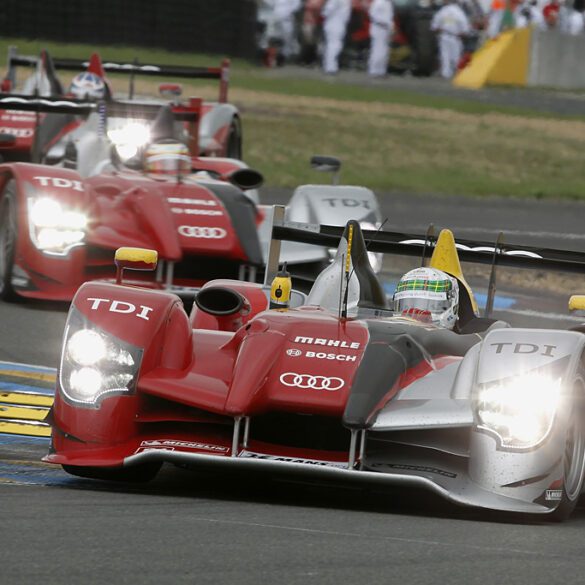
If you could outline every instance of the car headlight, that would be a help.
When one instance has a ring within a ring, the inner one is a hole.
[[[130,394],[134,392],[143,350],[125,342],[98,328],[81,315],[76,309],[72,308],[68,320],[62,353],[59,377],[61,390],[66,400],[78,406],[96,408],[104,397],[119,394]]]
[[[65,255],[71,247],[83,244],[87,226],[87,216],[80,212],[64,208],[58,201],[49,197],[40,197],[29,199],[29,221],[31,240],[37,248],[49,254]]]
[[[547,436],[552,424],[559,400],[561,388],[561,380],[538,374],[527,374],[512,378],[501,383],[486,385],[479,389],[477,399],[477,414],[479,421],[479,427],[495,433],[500,439],[503,446],[511,448],[527,448],[535,446]]]
[[[115,146],[120,158],[124,161],[128,160],[137,155],[140,149],[150,142],[151,138],[150,129],[148,125],[144,123],[135,121],[127,121],[123,125],[108,130],[108,137]]]

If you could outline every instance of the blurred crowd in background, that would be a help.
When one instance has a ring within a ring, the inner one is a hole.
[[[373,78],[392,73],[410,72],[415,75],[427,76],[437,73],[448,79],[467,62],[474,50],[490,39],[511,28],[533,27],[539,30],[554,30],[567,35],[585,35],[584,12],[585,0],[258,0],[258,45],[261,58],[266,66],[272,67],[292,63],[322,67],[325,74],[335,74],[341,68],[366,70]]]

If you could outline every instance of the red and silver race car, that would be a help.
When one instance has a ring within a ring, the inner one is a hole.
[[[103,90],[100,97],[109,102],[113,97],[113,91],[107,78],[106,73],[123,73],[129,75],[129,86],[127,103],[137,105],[159,105],[170,102],[180,105],[181,86],[176,83],[161,83],[159,89],[163,99],[157,100],[136,97],[135,90],[135,76],[150,76],[189,80],[206,79],[215,79],[219,81],[219,93],[217,102],[201,102],[198,144],[200,156],[223,156],[233,158],[242,158],[242,129],[239,111],[228,100],[230,62],[224,59],[219,67],[188,67],[169,65],[141,64],[136,59],[133,63],[103,62],[98,54],[94,53],[89,60],[52,58],[47,51],[42,51],[39,57],[19,55],[13,46],[9,51],[7,73],[1,85],[0,104],[0,155],[6,160],[29,161],[38,162],[48,160],[52,164],[61,157],[71,132],[75,130],[75,140],[84,134],[84,119],[72,113],[57,113],[14,109],[21,99],[26,103],[28,97],[55,98],[72,97],[55,72],[61,70],[87,73],[94,77]],[[17,80],[17,68],[23,66],[34,67],[33,71],[20,86]],[[110,115],[110,124],[122,130],[129,121],[122,115],[119,120]],[[10,105],[10,109],[2,109],[2,103]]]
[[[92,146],[82,143],[73,147],[61,166],[15,163],[0,165],[0,295],[7,300],[16,295],[54,300],[69,300],[83,281],[112,277],[111,255],[121,245],[156,248],[164,260],[152,286],[157,287],[188,285],[194,287],[216,276],[246,277],[264,264],[257,231],[264,215],[242,189],[257,186],[262,177],[237,160],[191,156],[185,172],[169,174],[148,173],[143,167],[137,170],[122,164],[117,150],[103,130],[91,138]],[[191,154],[197,151],[197,124],[200,113],[200,102],[185,106],[138,106],[112,102],[104,107],[115,113],[127,109],[146,117],[156,115],[152,129],[159,139],[173,136],[175,124],[187,123],[192,127]],[[30,99],[17,107],[44,108],[57,107],[64,111],[102,112],[102,104],[50,102],[38,105],[38,99]],[[89,164],[101,167],[86,175],[77,168]]]
[[[120,246],[156,248],[161,259],[158,272],[149,284],[153,287],[171,289],[186,295],[210,279],[224,277],[256,281],[265,264],[269,235],[269,208],[258,205],[256,189],[262,181],[261,175],[236,159],[197,156],[201,100],[190,100],[189,104],[166,106],[113,102],[87,102],[45,98],[20,98],[14,107],[87,116],[84,133],[74,141],[72,132],[59,165],[38,165],[27,163],[13,163],[0,166],[0,298],[9,299],[16,295],[53,300],[70,300],[83,281],[113,278],[112,254]],[[375,195],[363,187],[316,185],[306,185],[298,188],[291,199],[287,214],[291,220],[305,222],[328,220],[341,226],[350,216],[359,217],[364,225],[379,226],[380,214]],[[187,137],[191,157],[186,169],[169,175],[146,172],[141,146],[111,140],[110,115],[116,120],[140,120],[142,129],[148,120],[150,140],[172,139],[187,125],[190,132]],[[323,264],[329,261],[329,251],[299,244],[285,247],[286,258],[297,277],[313,278]],[[315,160],[318,168],[335,171],[340,163],[334,159],[322,157]]]
[[[281,224],[274,227],[275,238],[339,246],[335,261],[318,277],[303,306],[301,295],[287,303],[289,283],[285,273],[278,273],[271,287],[226,280],[209,283],[202,289],[189,316],[176,295],[113,284],[87,283],[76,294],[67,320],[52,418],[52,444],[45,459],[78,476],[111,480],[145,480],[154,477],[163,461],[183,466],[208,466],[311,477],[323,481],[426,488],[458,504],[566,519],[583,489],[585,470],[585,337],[581,331],[511,328],[505,323],[476,317],[472,309],[472,294],[465,284],[452,234],[445,230],[436,241],[404,242],[405,235],[370,231],[365,236],[371,250],[422,255],[429,245],[436,245],[429,264],[459,280],[458,330],[450,330],[394,313],[368,261],[367,248],[358,223],[351,220],[345,229],[326,227],[309,231]],[[548,267],[583,271],[585,254],[513,249],[500,243],[490,249],[478,243],[463,246],[462,258],[488,264],[538,268]],[[118,268],[154,269],[156,252],[122,249],[117,256]],[[275,255],[267,274],[272,274],[279,256]],[[584,297],[574,305],[585,307]]]

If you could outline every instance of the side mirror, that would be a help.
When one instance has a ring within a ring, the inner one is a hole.
[[[339,177],[341,166],[341,160],[335,157],[322,155],[313,155],[310,160],[311,167],[315,170],[321,172],[329,172],[333,174],[332,183],[336,186],[339,182]]]
[[[78,151],[76,146],[73,141],[69,140],[65,147],[63,163],[65,168],[72,169],[77,169],[78,157]]]
[[[569,300],[568,307],[570,311],[585,311],[585,295],[572,295]]]
[[[115,255],[115,263],[117,271],[116,278],[116,284],[122,284],[123,270],[133,270],[152,271],[156,270],[158,259],[158,255],[157,251],[143,248],[121,247],[116,250]]]
[[[182,88],[181,84],[171,83],[160,83],[159,86],[159,93],[161,97],[171,100],[174,100],[182,95]]]

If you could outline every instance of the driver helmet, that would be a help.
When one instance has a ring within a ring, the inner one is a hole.
[[[394,310],[400,314],[431,323],[447,329],[453,329],[457,321],[459,298],[459,285],[455,278],[440,270],[426,267],[421,267],[408,272],[400,279],[393,297]]]
[[[105,83],[101,77],[91,72],[83,72],[74,77],[69,88],[69,93],[78,99],[93,99],[98,100],[104,98],[106,93]]]
[[[150,144],[145,151],[144,165],[145,171],[149,173],[169,175],[185,175],[191,173],[192,165],[191,157],[188,148],[181,142],[174,140],[163,140]]]

